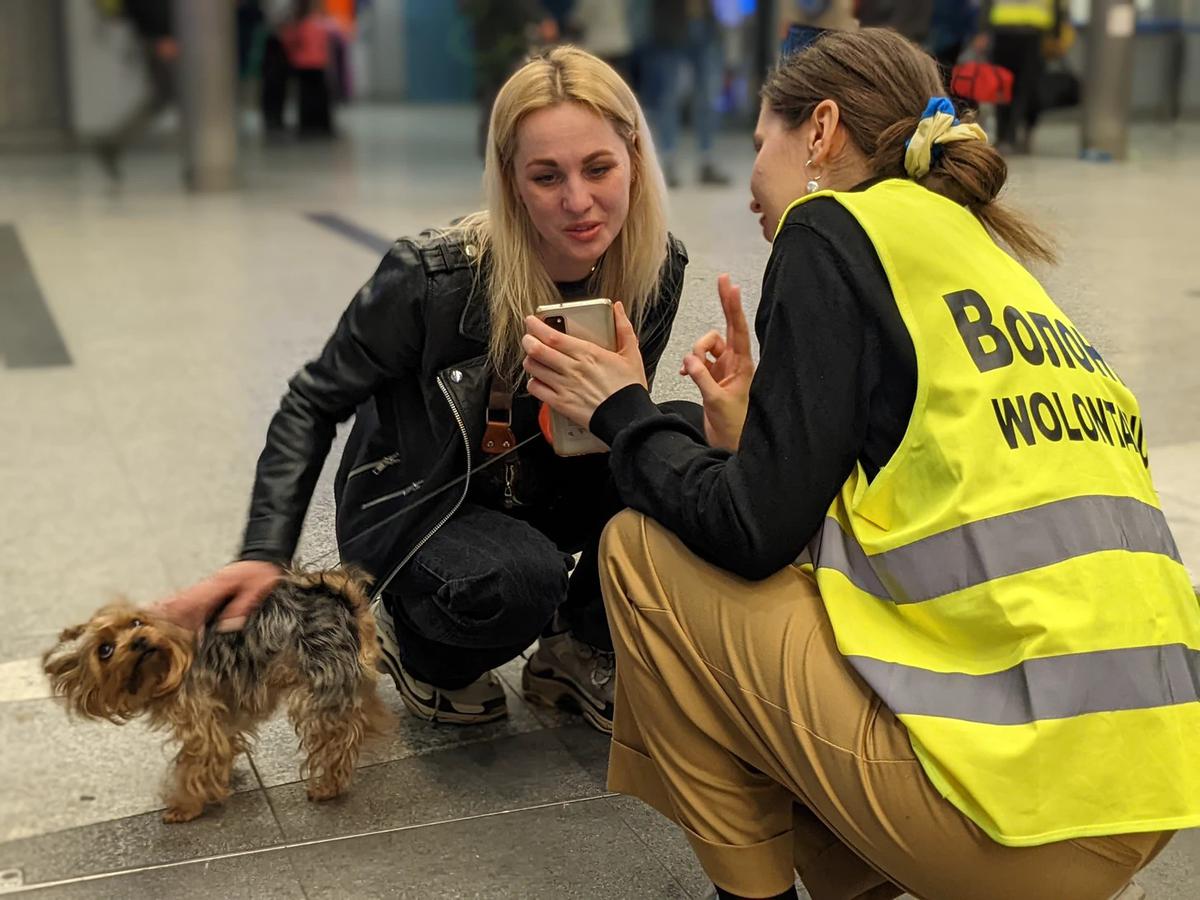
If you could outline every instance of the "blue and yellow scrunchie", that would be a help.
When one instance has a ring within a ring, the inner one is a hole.
[[[941,144],[966,140],[978,140],[987,141],[987,135],[979,125],[974,123],[964,124],[956,117],[953,104],[948,97],[934,97],[929,100],[914,134],[905,144],[905,169],[911,178],[920,179],[928,173],[933,162],[939,158],[942,152]]]

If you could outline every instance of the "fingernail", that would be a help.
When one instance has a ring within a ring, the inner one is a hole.
[[[215,630],[219,633],[226,633],[241,630],[245,624],[246,620],[246,616],[238,616],[220,620],[216,623]]]

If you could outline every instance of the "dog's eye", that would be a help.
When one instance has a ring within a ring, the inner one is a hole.
[[[98,649],[98,655],[101,660],[106,660],[110,658],[114,651],[114,645],[110,643],[103,643]]]
[[[143,623],[138,619],[134,618],[130,624],[130,628],[136,628],[141,627]]]

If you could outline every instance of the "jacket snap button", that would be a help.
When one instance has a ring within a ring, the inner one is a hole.
[[[473,258],[475,254],[476,250],[473,244],[466,244],[464,248],[464,252],[468,258]]]
[[[450,380],[456,384],[460,383],[463,379],[463,373],[459,370],[455,369],[450,372]]]

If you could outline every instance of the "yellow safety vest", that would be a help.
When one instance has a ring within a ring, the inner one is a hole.
[[[990,24],[995,27],[1030,27],[1048,31],[1052,30],[1055,24],[1056,0],[993,0],[990,17]]]
[[[904,724],[927,775],[944,796],[999,843],[1021,847],[1083,836],[1177,829],[1200,826],[1200,608],[1152,487],[1141,415],[1135,397],[1026,270],[996,245],[969,210],[908,180],[888,180],[861,192],[813,194],[832,197],[856,216],[878,253],[915,349],[918,372],[915,402],[902,444],[871,482],[859,466],[847,480],[808,551],[841,654]]]

